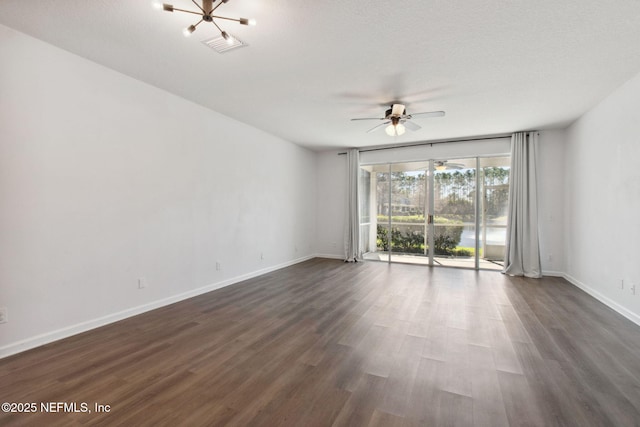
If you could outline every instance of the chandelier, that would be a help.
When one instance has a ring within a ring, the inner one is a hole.
[[[199,10],[195,11],[188,10],[177,8],[172,5],[164,3],[154,3],[154,5],[157,9],[161,9],[168,12],[172,12],[177,11],[197,15],[201,18],[198,22],[189,26],[183,30],[183,34],[188,37],[195,31],[197,26],[203,22],[212,23],[220,32],[222,36],[229,44],[233,44],[234,40],[226,31],[222,30],[215,20],[225,20],[238,22],[242,25],[255,25],[256,23],[254,19],[238,18],[232,18],[216,15],[214,13],[221,5],[226,3],[230,0],[220,0],[218,4],[214,5],[217,0],[202,0],[202,5],[198,4],[195,0],[192,0]]]

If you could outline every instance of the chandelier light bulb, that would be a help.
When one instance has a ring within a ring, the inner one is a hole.
[[[238,21],[241,25],[245,25],[254,26],[256,25],[256,23],[255,19],[239,18]]]
[[[187,37],[191,36],[191,35],[196,29],[197,28],[193,25],[190,25],[190,26],[184,29],[183,32],[184,36]]]
[[[229,35],[226,31],[222,31],[222,37],[226,40],[229,45],[231,45],[235,42],[234,41],[233,37]]]
[[[163,9],[163,6],[161,2],[157,1],[153,1],[152,4],[153,8],[157,10],[159,10]]]
[[[399,136],[404,134],[406,130],[405,126],[401,124],[397,124],[396,127],[396,132]]]

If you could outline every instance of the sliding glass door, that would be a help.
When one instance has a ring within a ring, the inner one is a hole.
[[[434,263],[446,266],[476,268],[477,236],[476,216],[477,202],[477,158],[468,158],[452,160],[434,160],[433,175],[434,186],[433,197]]]
[[[408,263],[429,264],[429,229],[427,225],[428,187],[427,177],[429,168],[429,162],[410,162],[390,165],[391,182],[390,197],[390,219],[390,255],[392,261]],[[386,216],[382,216],[381,220],[389,220]]]
[[[469,268],[501,269],[504,250],[508,191],[509,157],[446,159],[361,166],[361,248],[366,259],[394,262]]]
[[[500,157],[479,158],[481,173],[481,191],[480,195],[481,205],[481,219],[479,223],[480,229],[479,237],[480,241],[480,260],[483,268],[501,270],[503,266],[506,235],[508,208],[510,161],[510,156]]]

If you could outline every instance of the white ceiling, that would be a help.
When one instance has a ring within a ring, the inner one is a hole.
[[[315,149],[352,146],[356,147],[507,133],[520,130],[541,129],[567,125],[640,71],[640,0],[483,0],[407,0],[403,1],[359,0],[328,1],[306,0],[232,0],[217,9],[224,16],[255,18],[259,24],[253,28],[219,20],[221,27],[250,46],[220,55],[199,42],[219,34],[211,24],[201,24],[191,38],[183,38],[181,29],[195,22],[191,15],[153,10],[151,0],[1,0],[0,23],[33,36],[290,141]],[[390,101],[404,101],[408,112],[446,110],[446,118],[413,119],[424,128],[393,139],[382,131],[370,134],[365,131],[379,122],[350,122],[353,117],[382,117]],[[178,8],[195,9],[190,0],[165,0]]]

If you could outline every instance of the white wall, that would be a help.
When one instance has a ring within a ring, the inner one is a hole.
[[[564,272],[564,203],[565,197],[564,193],[565,149],[565,130],[548,130],[540,132],[539,143],[539,149],[537,161],[538,183],[538,210],[540,250],[543,275],[555,275],[562,276]]]
[[[0,357],[33,346],[210,289],[311,256],[315,253],[316,203],[316,161],[314,153],[0,25],[0,307],[8,308],[10,322],[0,325]],[[147,278],[148,288],[138,290],[139,277]]]
[[[565,209],[566,261],[566,272],[570,280],[640,324],[640,271],[638,267],[640,254],[640,169],[638,161],[640,156],[640,73],[605,99],[567,129]],[[638,288],[635,295],[629,290],[632,282]],[[620,285],[621,280],[625,281],[624,289]]]
[[[317,253],[321,256],[345,259],[344,243],[344,235],[346,215],[347,188],[346,184],[347,178],[347,168],[346,155],[339,155],[337,150],[317,153],[317,180],[318,186],[317,193],[318,197],[317,208],[317,236],[316,245]]]

